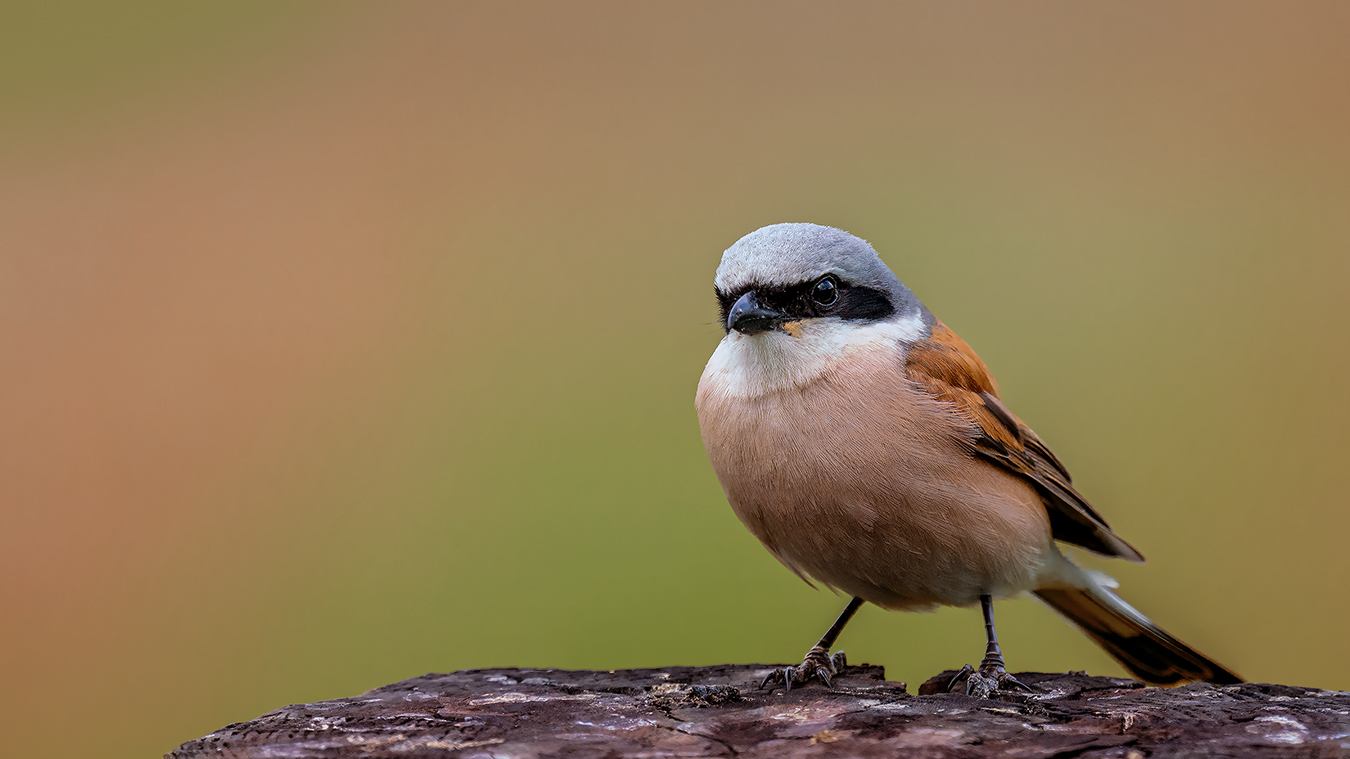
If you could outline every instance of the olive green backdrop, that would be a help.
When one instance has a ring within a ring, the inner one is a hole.
[[[872,241],[900,277],[988,360],[1011,406],[1057,450],[1091,500],[1151,561],[1110,565],[1128,599],[1182,638],[1252,679],[1349,689],[1345,469],[1350,359],[1350,12],[1345,4],[976,4],[193,4],[7,8],[0,12],[0,707],[7,755],[142,757],[287,703],[343,696],[428,671],[494,666],[607,668],[798,659],[845,603],[783,570],[735,521],[704,458],[692,403],[697,377],[720,336],[710,281],[722,249],[764,223],[808,220],[842,227]],[[840,641],[853,660],[879,663],[911,683],[982,655],[982,629],[972,609],[908,616],[866,608]],[[1032,601],[998,608],[1011,668],[1120,672],[1087,641]]]

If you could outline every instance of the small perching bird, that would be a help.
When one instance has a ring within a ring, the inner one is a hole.
[[[996,382],[979,356],[922,304],[863,240],[838,229],[811,224],[776,224],[750,233],[725,251],[715,277],[725,334],[700,379],[696,401],[702,437],[713,467],[736,515],[777,559],[804,579],[813,579],[854,597],[840,617],[800,665],[774,673],[788,687],[817,677],[828,685],[843,660],[828,653],[839,633],[863,601],[899,611],[982,604],[988,644],[979,669],[966,666],[951,685],[982,696],[1002,688],[1026,688],[1007,673],[994,630],[992,600],[1029,591],[1077,626],[1138,678],[1155,685],[1199,681],[1236,684],[1241,678],[1166,633],[1115,594],[1110,579],[1075,565],[1060,552],[1056,541],[1140,563],[1144,557],[1117,534],[1073,486],[1068,472],[1043,441],[1000,401]]]

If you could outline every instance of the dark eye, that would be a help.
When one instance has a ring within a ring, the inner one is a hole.
[[[813,288],[811,294],[812,299],[817,303],[824,306],[828,306],[832,305],[837,301],[838,295],[838,291],[835,279],[829,275],[820,279]]]

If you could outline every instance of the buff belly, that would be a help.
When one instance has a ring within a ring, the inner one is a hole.
[[[762,345],[723,344],[701,379],[697,399],[700,428],[712,465],[737,516],[779,560],[797,573],[886,608],[918,609],[975,603],[982,594],[1005,596],[1037,587],[1037,576],[1057,559],[1044,506],[1030,485],[974,457],[965,443],[972,430],[946,407],[909,383],[897,350],[848,349],[811,376],[778,386],[765,382],[747,382],[747,374],[763,367],[747,363],[746,352]]]

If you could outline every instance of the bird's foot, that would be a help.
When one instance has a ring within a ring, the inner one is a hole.
[[[1033,692],[1031,688],[1007,673],[1002,662],[993,662],[985,660],[978,670],[967,664],[949,681],[947,692],[963,692],[967,695],[986,699],[1009,693],[1015,690],[1027,693]]]
[[[782,683],[789,692],[794,685],[805,684],[814,678],[820,680],[828,689],[832,684],[832,677],[843,672],[847,665],[844,651],[838,651],[831,656],[826,648],[816,646],[809,651],[800,665],[772,670],[760,684],[761,690],[773,683]]]

